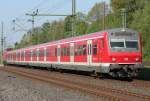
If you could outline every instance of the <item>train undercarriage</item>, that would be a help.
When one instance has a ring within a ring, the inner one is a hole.
[[[109,75],[113,77],[120,78],[132,78],[137,77],[141,69],[142,65],[140,64],[112,64],[114,65],[110,65],[110,70]]]

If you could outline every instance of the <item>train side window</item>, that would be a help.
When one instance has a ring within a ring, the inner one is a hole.
[[[93,55],[97,55],[97,44],[94,44],[93,47]]]
[[[61,47],[61,55],[63,58],[63,47]]]
[[[83,45],[82,47],[83,51],[83,55],[86,55],[86,45]]]
[[[21,58],[24,58],[24,52],[21,53]]]
[[[104,48],[104,39],[101,39],[101,47]]]
[[[36,57],[37,54],[36,51],[33,51],[33,57]]]
[[[64,56],[69,56],[70,55],[70,51],[69,47],[64,47],[62,48],[61,49],[61,54],[62,58]]]
[[[71,55],[70,54],[70,50],[68,46],[67,48],[67,56]]]
[[[39,57],[43,57],[44,55],[44,50],[40,50],[39,53]]]
[[[70,49],[70,56],[74,56],[74,46],[71,46]]]
[[[55,48],[55,55],[53,56],[57,56],[57,48]]]
[[[77,55],[77,45],[75,45],[74,48],[74,53],[76,57]]]
[[[30,49],[30,60],[31,58],[33,54],[33,53]]]
[[[17,52],[16,55],[17,58],[19,58],[19,52]]]
[[[28,55],[28,52],[25,52],[25,57],[29,56]]]
[[[77,56],[80,56],[80,46],[78,44],[77,49]]]
[[[9,60],[11,60],[11,55],[9,53]]]
[[[20,52],[18,52],[18,58],[20,58]]]
[[[30,57],[30,52],[25,52],[25,57]]]
[[[48,47],[46,50],[46,56],[49,57],[50,55],[50,49]]]
[[[66,47],[64,47],[64,49],[63,53],[64,51],[63,55],[66,56],[66,50],[67,52]]]
[[[82,46],[79,46],[79,56],[83,55],[82,54]]]

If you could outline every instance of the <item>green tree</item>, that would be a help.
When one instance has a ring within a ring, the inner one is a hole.
[[[150,33],[149,35],[150,30],[149,25],[150,27],[150,21],[149,17],[150,19],[150,13],[149,15],[150,9],[150,1],[145,5],[144,9],[136,11],[133,15],[134,20],[132,22],[130,26],[132,28],[137,30],[138,31],[142,34],[142,39],[143,53],[144,53],[143,57],[146,58],[150,58],[150,50],[149,52],[150,48]]]

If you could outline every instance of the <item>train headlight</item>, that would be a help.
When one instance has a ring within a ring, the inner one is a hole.
[[[135,58],[136,61],[139,61],[139,58]]]
[[[124,61],[128,61],[129,59],[128,58],[124,58]]]
[[[116,60],[116,58],[113,57],[112,60],[114,63]]]

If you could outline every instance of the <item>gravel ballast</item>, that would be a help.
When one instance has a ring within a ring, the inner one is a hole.
[[[2,71],[0,71],[0,101],[110,101],[108,100],[94,96],[79,92],[80,91],[75,91],[70,89],[64,88],[54,85],[46,83],[36,80],[34,80],[24,77],[10,73]]]

